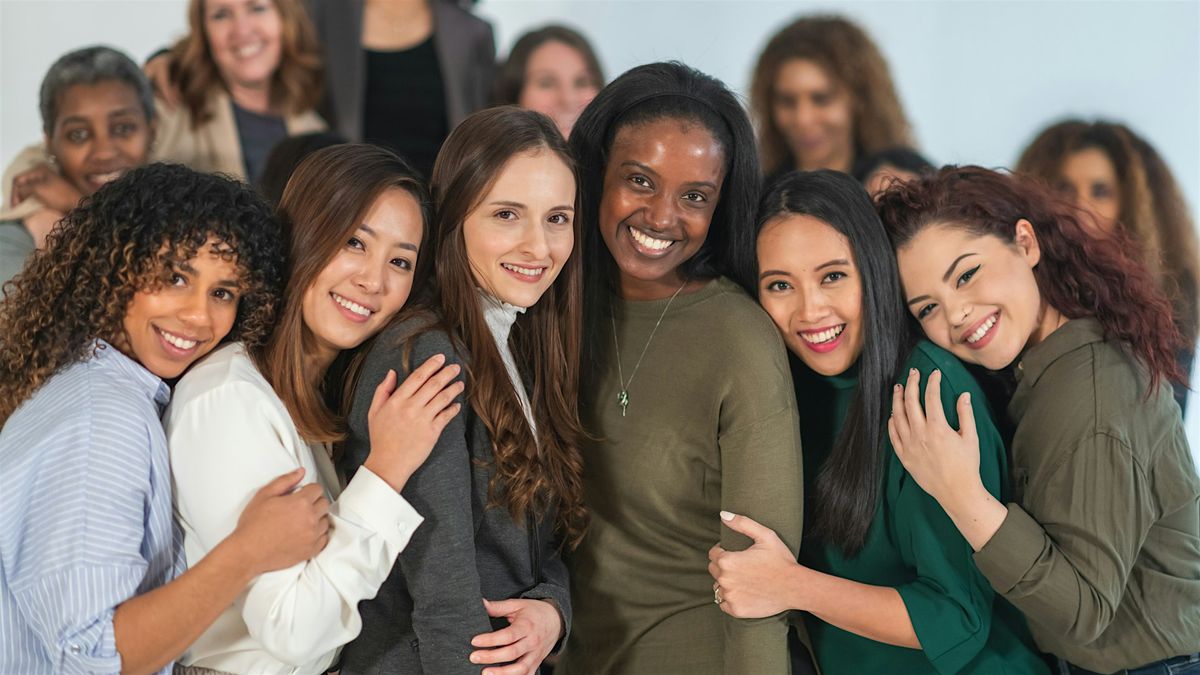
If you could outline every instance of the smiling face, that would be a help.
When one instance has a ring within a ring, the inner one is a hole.
[[[812,216],[795,214],[783,214],[768,222],[759,234],[757,245],[760,303],[774,321],[790,350],[815,372],[827,376],[843,373],[855,363],[861,353],[864,339],[862,297],[862,283],[848,239],[828,224]]]
[[[535,304],[555,280],[570,257],[574,244],[574,208],[576,185],[573,173],[559,156],[548,150],[540,150],[515,155],[507,162],[483,199],[465,218],[462,233],[469,262],[476,285],[501,301],[518,307],[527,308]]]
[[[854,158],[853,123],[853,104],[850,93],[817,64],[807,59],[792,59],[784,63],[777,71],[773,87],[772,106],[772,120],[783,136],[796,162],[796,169],[811,170],[826,168],[846,172],[850,170]]]
[[[697,253],[704,244],[720,195],[725,173],[725,153],[720,144],[704,126],[692,121],[667,118],[623,127],[616,134],[608,157],[598,219],[601,235],[619,270],[621,295],[628,299],[652,299],[670,296],[683,282],[678,268]]]
[[[543,113],[552,119],[564,138],[568,137],[573,126],[582,111],[599,92],[599,84],[593,77],[582,54],[570,46],[558,41],[548,41],[535,49],[528,58],[524,78],[524,83],[517,103],[522,107]]]
[[[223,81],[231,88],[239,87],[257,89],[267,88],[274,73],[280,64],[282,49],[282,20],[278,9],[271,0],[204,0],[203,19],[210,51]]]
[[[355,229],[347,234],[345,244],[334,256],[305,291],[302,300],[303,323],[315,338],[319,352],[316,357],[327,365],[339,351],[355,348],[378,332],[405,303],[411,290],[422,232],[422,214],[417,202],[405,189],[393,188],[385,191],[375,200]]]
[[[194,257],[168,271],[165,285],[136,293],[127,308],[123,322],[123,334],[115,346],[161,379],[171,379],[179,376],[194,362],[212,350],[231,330],[237,315],[240,281],[235,258],[230,255],[228,246],[218,245],[216,238],[210,238]]]
[[[1062,178],[1058,186],[1059,191],[1093,216],[1095,226],[1102,232],[1111,232],[1116,225],[1121,207],[1119,184],[1116,169],[1108,155],[1101,148],[1090,147],[1069,154],[1063,161],[1061,172]]]
[[[85,196],[92,194],[103,185],[118,178],[130,169],[145,163],[153,136],[153,130],[134,89],[124,82],[106,79],[95,84],[78,84],[70,86],[59,95],[58,115],[46,146],[56,158],[63,176]]]
[[[1011,365],[1026,348],[1039,342],[1060,324],[1059,314],[1043,302],[1033,270],[1042,255],[1031,225],[1026,219],[1016,223],[1015,241],[1010,243],[990,234],[981,236],[952,225],[932,225],[923,229],[896,253],[908,308],[930,340],[966,362],[978,364],[995,371]]]

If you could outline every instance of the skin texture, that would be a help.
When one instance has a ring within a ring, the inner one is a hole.
[[[419,205],[408,192],[400,189],[389,189],[380,195],[368,210],[357,229],[304,293],[302,301],[302,315],[318,346],[313,356],[323,372],[341,350],[354,348],[379,331],[407,300],[412,287],[413,277],[422,230],[422,219]],[[356,304],[358,313],[338,302]]]
[[[560,158],[547,150],[515,155],[505,165],[489,191],[464,220],[463,233],[469,263],[478,286],[503,302],[523,308],[531,307],[552,284],[569,258],[574,244],[573,223],[576,185],[572,172]]]
[[[772,119],[785,139],[796,162],[795,168],[803,170],[830,169],[849,172],[854,158],[853,123],[853,102],[849,93],[819,65],[807,59],[792,59],[781,65],[775,77],[772,100]]]
[[[526,66],[524,81],[517,103],[522,107],[540,112],[550,117],[565,138],[569,136],[571,130],[582,111],[598,93],[599,85],[593,78],[582,55],[575,49],[561,42],[550,41],[541,45],[530,54]]]
[[[619,292],[624,299],[649,300],[666,298],[677,291],[683,282],[679,267],[699,251],[707,236],[713,213],[718,202],[725,172],[725,152],[710,132],[701,125],[686,120],[662,119],[621,128],[614,138],[606,167],[598,221],[602,237],[619,270]],[[635,240],[635,232],[660,244],[669,242],[665,249],[653,250]],[[701,287],[701,282],[693,282],[691,291]]]
[[[1060,191],[1093,217],[1095,226],[1103,233],[1111,232],[1115,228],[1121,207],[1119,183],[1115,166],[1104,151],[1098,148],[1089,147],[1070,154],[1064,158],[1061,170],[1062,177],[1058,186]]]
[[[759,290],[760,303],[778,327],[789,349],[814,371],[825,376],[841,374],[856,362],[862,350],[864,335],[862,323],[862,284],[848,240],[831,226],[811,216],[787,214],[768,222],[758,237],[757,252],[760,267]],[[841,327],[841,332],[836,337],[814,345],[819,333]]]
[[[123,323],[124,333],[117,346],[121,351],[163,380],[179,377],[188,366],[212,350],[230,330],[236,318],[240,285],[236,261],[215,239],[210,238],[195,257],[170,270],[167,283],[159,288],[137,292],[127,307]]]
[[[260,113],[268,112],[270,108],[270,81],[280,63],[282,50],[282,19],[274,3],[269,0],[205,0],[204,13],[204,26],[210,51],[222,79],[234,100],[245,107]]]

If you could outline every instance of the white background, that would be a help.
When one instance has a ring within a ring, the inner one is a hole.
[[[839,12],[857,21],[871,33],[890,62],[892,74],[923,149],[936,162],[976,163],[988,166],[1012,166],[1023,147],[1041,127],[1064,116],[1102,117],[1126,123],[1145,137],[1165,156],[1195,213],[1200,202],[1200,1],[1097,1],[1043,2],[893,1],[832,3],[731,0],[481,0],[475,11],[492,22],[501,55],[522,31],[552,21],[578,27],[592,39],[609,79],[632,66],[649,61],[679,59],[722,79],[745,95],[755,60],[769,34],[799,14],[816,11]],[[63,52],[90,44],[105,43],[122,49],[139,61],[186,30],[184,0],[0,0],[0,162],[6,163],[18,149],[40,137],[36,90],[47,67]],[[1194,453],[1200,458],[1200,397],[1196,395],[1186,422]]]

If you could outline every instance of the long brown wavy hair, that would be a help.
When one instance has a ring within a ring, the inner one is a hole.
[[[499,69],[494,87],[493,103],[499,105],[514,105],[518,103],[522,91],[526,83],[526,72],[529,59],[536,50],[543,45],[552,42],[558,42],[572,48],[581,56],[597,90],[603,88],[605,81],[603,70],[592,46],[582,34],[571,28],[557,24],[549,24],[540,28],[532,30],[519,37],[510,50],[507,58]]]
[[[1107,338],[1122,343],[1150,374],[1150,394],[1162,379],[1182,383],[1183,376],[1175,355],[1181,339],[1170,314],[1170,303],[1135,253],[1136,247],[1125,233],[1118,231],[1108,238],[1091,237],[1077,208],[1040,183],[975,166],[946,166],[936,173],[894,185],[877,198],[877,207],[894,249],[903,247],[925,228],[938,225],[963,229],[976,236],[990,235],[1012,244],[1017,220],[1026,219],[1032,224],[1042,254],[1033,272],[1042,299],[1068,319],[1092,317],[1099,321]]]
[[[1140,245],[1145,263],[1173,304],[1175,318],[1186,340],[1193,343],[1197,338],[1200,309],[1200,257],[1195,228],[1182,195],[1168,167],[1153,147],[1126,126],[1104,121],[1089,122],[1073,119],[1057,123],[1043,130],[1023,152],[1016,170],[1057,188],[1063,181],[1062,170],[1065,160],[1074,153],[1093,147],[1106,155],[1116,171],[1120,204],[1117,224]]]
[[[323,82],[323,64],[319,41],[311,21],[300,0],[271,0],[281,16],[282,32],[280,63],[273,76],[271,86],[271,103],[285,114],[297,114],[313,109],[321,99]],[[213,114],[209,107],[209,97],[215,89],[226,88],[212,55],[204,20],[204,0],[191,0],[188,9],[189,32],[172,47],[169,53],[169,78],[179,88],[183,105],[189,110],[194,130],[211,119]]]
[[[342,392],[335,386],[326,391],[323,373],[315,371],[307,356],[316,351],[316,339],[304,321],[302,307],[304,294],[353,235],[378,197],[389,189],[402,189],[412,196],[422,208],[422,241],[426,238],[429,208],[426,193],[418,174],[398,156],[382,147],[366,144],[342,144],[320,149],[303,160],[287,183],[278,209],[287,248],[287,284],[278,321],[263,347],[251,352],[254,362],[285,405],[302,438],[309,442],[332,443],[344,439],[346,432],[345,417],[336,398]]]
[[[795,160],[784,137],[775,124],[773,117],[774,86],[778,71],[785,62],[795,59],[812,61],[819,66],[839,85],[847,89],[852,102],[854,154],[856,158],[891,147],[910,147],[914,145],[911,128],[897,94],[886,61],[873,41],[859,26],[840,16],[805,16],[787,25],[772,37],[759,57],[753,73],[750,96],[750,108],[758,132],[761,164],[766,175],[794,168]]]
[[[534,437],[483,314],[477,283],[468,263],[463,222],[485,197],[509,160],[522,153],[549,152],[561,159],[575,174],[575,165],[560,133],[547,116],[511,105],[480,111],[467,118],[450,134],[437,157],[431,178],[431,194],[435,207],[434,226],[424,259],[434,264],[435,286],[402,315],[438,317],[437,323],[469,357],[466,376],[468,403],[485,425],[492,440],[494,471],[489,488],[491,503],[505,505],[514,519],[545,512],[551,505],[557,507],[557,525],[570,545],[578,544],[587,526],[587,512],[583,504],[581,443],[586,436],[577,412],[582,297],[581,236],[578,217],[573,219],[575,245],[561,272],[541,298],[515,321],[509,342],[518,368],[526,382],[532,385],[530,400],[538,436]]]
[[[97,337],[117,346],[125,342],[122,322],[134,294],[169,283],[172,270],[195,256],[212,236],[236,261],[241,291],[236,319],[226,339],[257,345],[266,337],[274,318],[282,276],[282,249],[278,227],[269,207],[248,185],[215,175],[199,173],[178,165],[154,164],[132,170],[85,199],[50,232],[45,248],[35,252],[21,273],[5,285],[0,310],[0,426],[29,397],[62,368],[93,355]]]

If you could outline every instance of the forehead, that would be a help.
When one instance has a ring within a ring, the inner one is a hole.
[[[513,156],[503,166],[484,198],[484,205],[491,200],[505,200],[532,204],[539,201],[552,202],[556,205],[572,205],[574,201],[575,187],[574,175],[562,158],[552,151],[544,148],[538,150],[523,152]]]
[[[724,169],[724,151],[716,137],[700,121],[683,118],[662,118],[623,126],[617,131],[612,144],[609,161],[610,165],[626,161],[636,161],[657,169],[669,169],[676,172],[699,174],[686,180],[710,180],[722,174]]]
[[[785,268],[800,271],[821,265],[832,260],[844,259],[853,264],[853,257],[849,239],[826,222],[811,215],[787,213],[771,219],[763,228],[758,239],[758,253],[761,267]]]
[[[1068,153],[1063,161],[1063,172],[1069,174],[1087,174],[1093,176],[1111,177],[1116,175],[1115,166],[1105,151],[1095,146],[1090,146]]]
[[[119,80],[104,80],[94,83],[79,83],[66,87],[58,96],[58,117],[59,121],[67,117],[104,118],[117,111],[129,111],[143,117],[143,113],[137,94],[131,86]]]
[[[803,58],[791,58],[782,63],[776,73],[776,88],[782,90],[795,90],[828,89],[835,87],[837,82],[824,67],[812,60]]]
[[[909,279],[922,278],[936,279],[939,283],[950,264],[960,256],[970,252],[983,257],[1010,250],[1007,242],[992,234],[977,234],[959,225],[948,223],[927,225],[896,252],[903,275]]]
[[[531,52],[526,66],[532,70],[544,70],[563,71],[567,70],[586,69],[587,65],[583,56],[578,50],[558,40],[550,40],[538,46]]]

